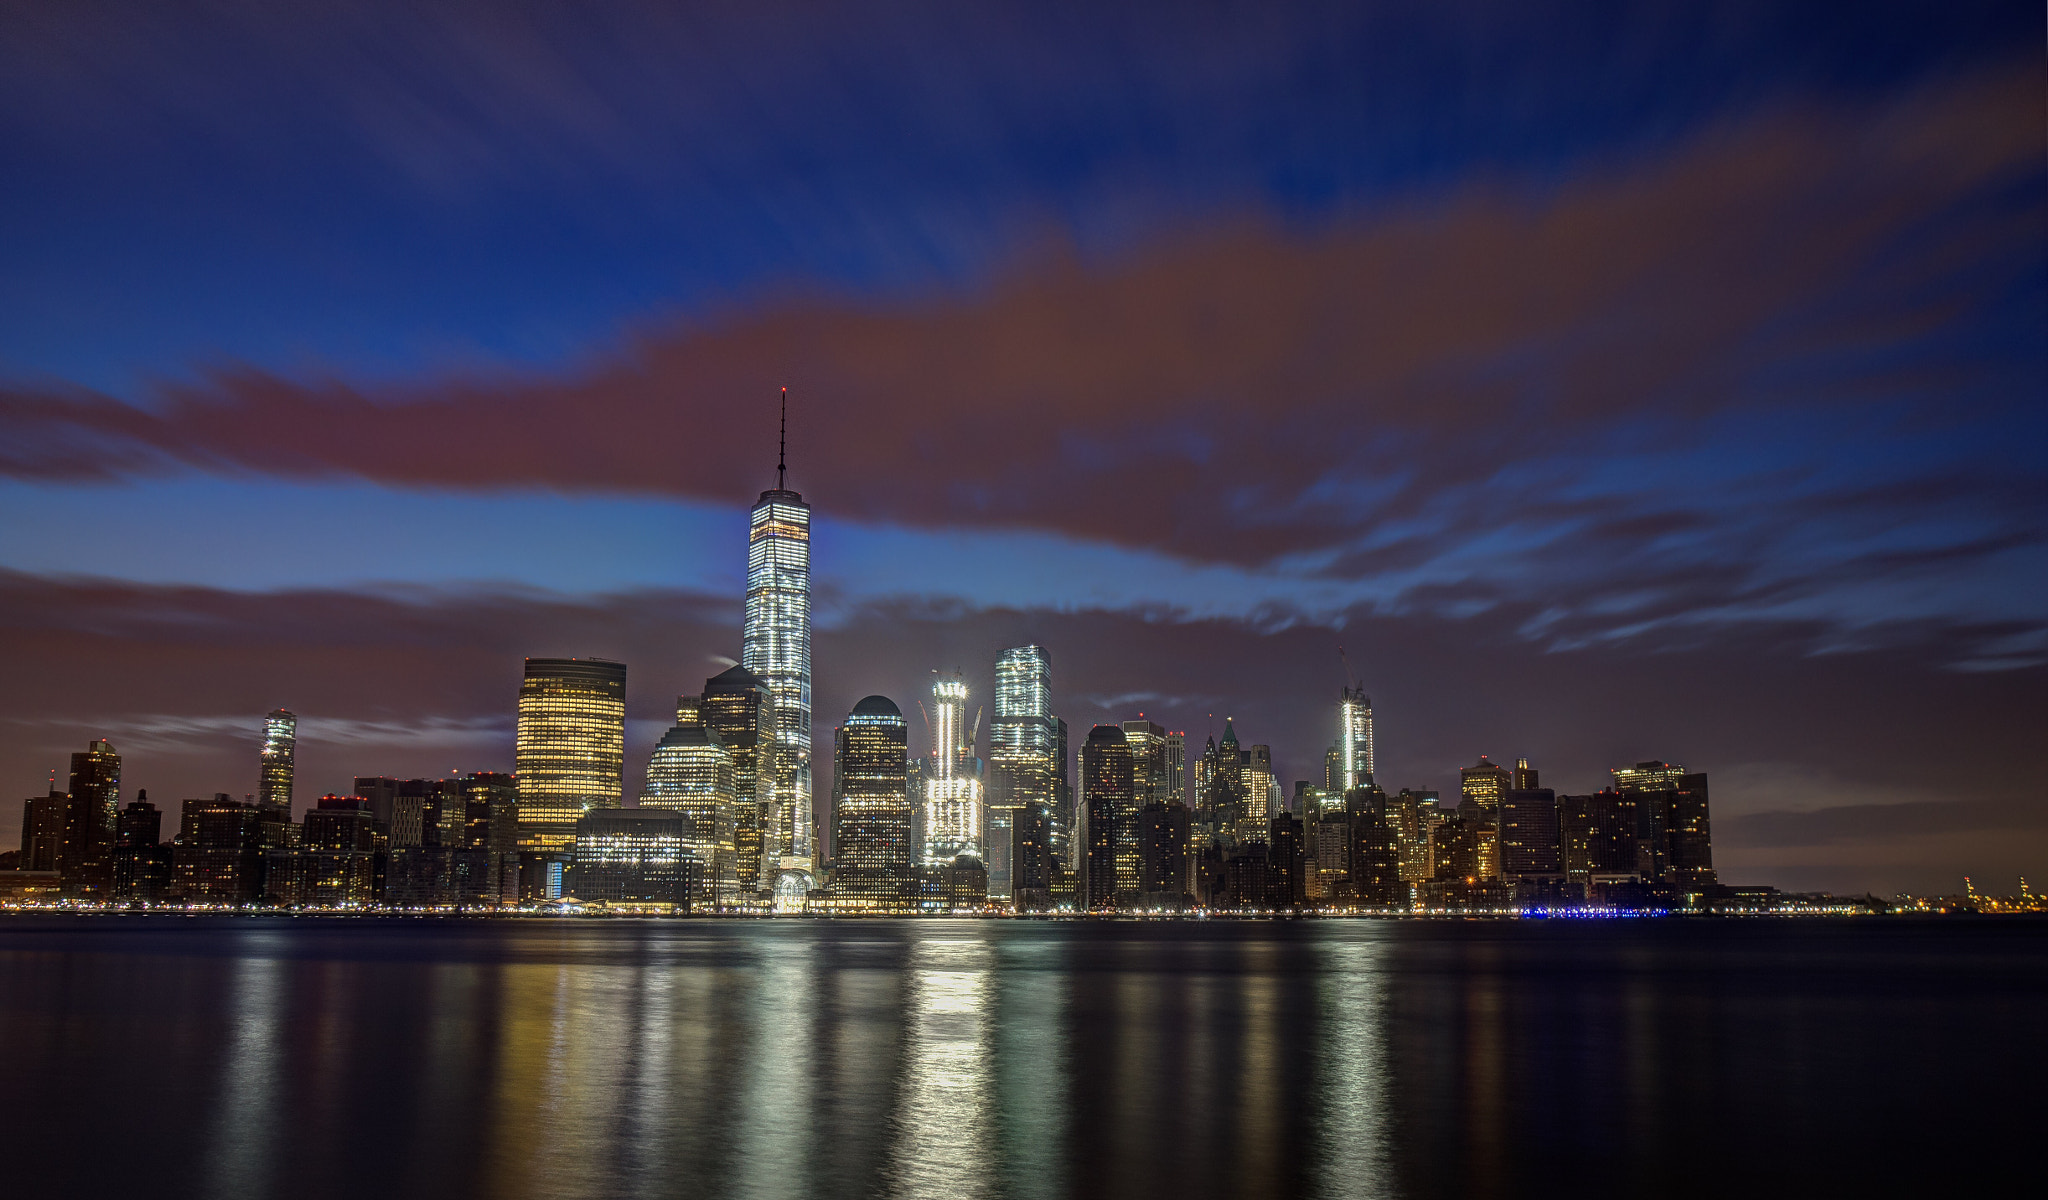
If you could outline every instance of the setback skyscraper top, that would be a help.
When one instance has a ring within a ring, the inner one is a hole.
[[[786,489],[786,389],[783,390],[784,438],[778,458],[778,488],[763,492],[750,517],[748,580],[741,665],[764,682],[776,700],[776,741],[774,828],[763,828],[763,885],[772,866],[811,870],[812,864],[810,509],[799,493]]]

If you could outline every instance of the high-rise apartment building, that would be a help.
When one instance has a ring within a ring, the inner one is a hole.
[[[379,865],[384,855],[384,839],[368,800],[357,796],[342,797],[330,794],[320,798],[304,819],[299,849],[296,902],[317,907],[353,908],[371,904],[380,898],[383,885]]]
[[[296,716],[288,710],[278,709],[267,714],[264,723],[264,733],[260,758],[258,806],[289,820],[292,807],[296,738]]]
[[[1361,687],[1342,689],[1340,700],[1340,730],[1337,746],[1339,754],[1339,790],[1345,791],[1374,781],[1376,769],[1372,703]]]
[[[769,870],[811,871],[814,866],[812,839],[811,690],[811,599],[810,554],[811,510],[799,493],[786,489],[786,388],[783,395],[784,438],[779,456],[777,488],[762,493],[750,517],[748,575],[741,665],[767,687],[774,699],[776,753],[772,764],[773,804],[763,815],[762,889],[769,887]]]
[[[120,793],[121,757],[106,739],[89,743],[85,752],[71,754],[68,797],[64,803],[57,868],[64,896],[77,899],[106,899],[111,883],[111,858]]]
[[[617,808],[622,802],[626,665],[602,659],[528,659],[519,696],[515,764],[519,793],[519,822],[521,851],[561,856],[573,845],[577,820],[595,808]]]
[[[845,907],[870,911],[905,911],[915,904],[917,890],[917,858],[912,845],[912,806],[908,786],[908,729],[899,707],[886,697],[871,694],[856,704],[836,733],[833,896]]]
[[[118,813],[112,860],[112,900],[157,903],[169,899],[173,871],[170,848],[161,844],[162,813],[148,799],[144,790]]]
[[[1522,788],[1511,789],[1503,798],[1499,813],[1498,836],[1502,878],[1511,884],[1543,881],[1562,881],[1564,877],[1563,843],[1561,838],[1558,801],[1552,789]],[[1518,782],[1523,778],[1527,760],[1522,760],[1516,771]],[[1526,776],[1533,783],[1535,774],[1532,768]]]
[[[517,784],[512,775],[495,772],[472,772],[453,782],[461,796],[463,826],[454,863],[452,884],[455,902],[471,906],[492,906],[515,903],[518,897]]]
[[[692,825],[686,844],[701,866],[697,876],[704,893],[690,897],[693,908],[725,908],[740,901],[735,835],[734,758],[714,731],[701,724],[678,724],[665,733],[652,753],[640,802],[641,809],[665,809],[688,816]]]
[[[1460,769],[1461,803],[1470,802],[1478,807],[1478,816],[1470,821],[1476,845],[1476,878],[1481,881],[1500,879],[1498,824],[1501,803],[1513,786],[1512,771],[1493,762],[1482,754],[1475,765]]]
[[[974,772],[972,736],[966,723],[967,686],[958,676],[936,679],[932,691],[932,721],[933,745],[924,778],[923,865],[934,867],[946,865],[962,854],[984,861],[984,796],[982,782]]]
[[[57,872],[63,840],[63,825],[68,793],[51,787],[45,795],[25,800],[19,863],[19,870],[39,872]]]
[[[264,898],[266,858],[260,809],[253,805],[236,801],[228,794],[218,793],[209,799],[187,799],[182,802],[180,830],[173,847],[174,888],[183,903],[234,906],[253,904]]]
[[[1157,798],[1168,798],[1186,807],[1188,803],[1187,743],[1185,731],[1168,731],[1165,735],[1165,780],[1166,796]]]
[[[1081,787],[1083,796],[1086,855],[1083,872],[1084,893],[1077,897],[1077,906],[1090,911],[1112,911],[1117,908],[1121,881],[1118,876],[1119,814],[1130,811],[1134,790],[1132,756],[1125,732],[1115,725],[1096,725],[1081,749]]]

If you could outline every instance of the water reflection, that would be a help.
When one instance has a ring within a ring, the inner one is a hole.
[[[2002,1114],[2026,1112],[2048,1052],[2037,1014],[2048,959],[2026,938],[1942,956],[1948,940],[1915,943],[1910,974],[1833,927],[1756,951],[1750,927],[1330,923],[731,922],[449,923],[181,921],[0,926],[0,1053],[17,1085],[0,1090],[0,1127],[12,1140],[8,1194],[281,1197],[902,1197],[1475,1196],[1569,1185],[1591,1194],[1923,1192],[2030,1140]],[[1963,1063],[1976,1074],[1968,1122],[1942,1127],[1947,1109],[1909,1106],[1913,1130],[1850,1098],[1940,1094]],[[1914,1132],[1989,1147],[1936,1179],[1899,1156]],[[1917,1054],[1872,1055],[1879,1043],[1917,1047]]]
[[[930,936],[918,940],[909,969],[905,1064],[890,1165],[890,1194],[908,1197],[975,1197],[992,1194],[991,1075],[989,1026],[990,950],[981,939]]]
[[[211,1138],[210,1191],[223,1196],[261,1195],[269,1191],[274,1167],[269,1151],[282,1130],[280,1076],[281,1066],[280,1028],[285,1001],[282,991],[285,969],[275,956],[280,940],[268,932],[250,932],[239,940],[229,990],[230,1014]]]
[[[1321,1116],[1318,1163],[1313,1182],[1316,1196],[1335,1198],[1375,1198],[1395,1195],[1389,1141],[1390,1061],[1386,1051],[1385,995],[1387,983],[1382,942],[1332,939],[1322,947],[1323,970],[1319,974],[1317,1067],[1319,1091],[1308,1110]]]

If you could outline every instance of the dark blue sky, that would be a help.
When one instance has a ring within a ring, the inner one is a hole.
[[[77,3],[0,13],[0,555],[9,647],[32,672],[0,717],[0,766],[30,791],[72,741],[129,738],[132,783],[176,793],[245,789],[252,714],[282,703],[306,713],[315,788],[363,773],[509,763],[509,692],[520,654],[615,653],[631,661],[638,758],[666,702],[736,651],[742,510],[771,467],[774,387],[794,387],[793,480],[820,509],[820,720],[876,689],[908,702],[932,666],[985,674],[1006,638],[1045,639],[1075,724],[1148,711],[1191,729],[1228,710],[1298,778],[1323,743],[1341,639],[1380,701],[1392,784],[1449,787],[1474,754],[1529,755],[1578,790],[1616,761],[1667,756],[1713,772],[1734,873],[1839,887],[1936,886],[1958,870],[2019,870],[2048,852],[2048,796],[1994,761],[2042,751],[2048,654],[2048,177],[2041,7],[2021,4],[991,6],[474,6]]]

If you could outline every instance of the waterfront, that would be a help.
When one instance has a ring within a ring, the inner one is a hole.
[[[284,1196],[1358,1196],[1847,1194],[1949,1189],[2023,1165],[2048,1056],[2041,1005],[2048,992],[2048,923],[2030,919],[1210,922],[465,920],[51,916],[0,918],[0,1110],[14,1195]]]

